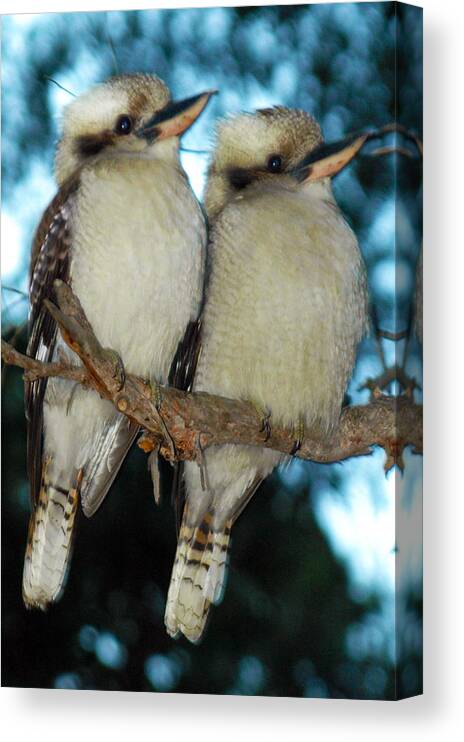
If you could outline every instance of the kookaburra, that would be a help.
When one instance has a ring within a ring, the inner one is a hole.
[[[57,277],[71,283],[100,342],[120,355],[127,370],[151,380],[166,383],[173,358],[190,321],[196,320],[202,296],[206,239],[205,219],[179,161],[179,136],[196,120],[211,96],[210,91],[179,102],[172,102],[168,87],[154,75],[136,74],[114,77],[71,102],[65,110],[62,135],[57,148],[56,173],[59,191],[43,215],[33,242],[30,284],[29,355],[48,362],[63,353],[76,362],[76,356],[65,346],[50,315],[43,305],[43,299],[53,296],[53,282]],[[101,504],[137,433],[137,427],[96,394],[63,379],[42,379],[26,385],[26,409],[28,424],[28,461],[32,506],[23,578],[23,595],[26,605],[44,608],[60,596],[70,556],[76,515],[80,500],[85,514],[91,516]]]
[[[208,174],[205,202],[211,228],[208,255],[208,280],[202,320],[201,351],[193,389],[251,402],[271,415],[271,421],[298,431],[303,427],[313,435],[327,435],[338,423],[347,384],[354,367],[356,348],[368,325],[366,272],[355,235],[346,222],[334,198],[330,178],[348,163],[363,144],[364,136],[324,146],[319,125],[304,111],[277,107],[229,118],[219,125]],[[262,481],[286,456],[268,449],[239,445],[226,445],[205,450],[203,478],[197,463],[185,463],[185,507],[167,601],[165,620],[169,635],[183,634],[194,643],[202,637],[210,606],[220,600],[224,585],[226,561],[231,528]]]

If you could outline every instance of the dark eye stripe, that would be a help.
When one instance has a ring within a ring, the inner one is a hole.
[[[102,134],[96,135],[83,135],[77,139],[76,148],[77,153],[80,157],[85,158],[95,156],[107,146],[113,142],[113,135],[109,132],[103,132]]]
[[[228,177],[231,184],[235,189],[240,190],[246,187],[252,182],[254,178],[253,174],[249,171],[244,169],[238,168],[233,169],[229,170]]]

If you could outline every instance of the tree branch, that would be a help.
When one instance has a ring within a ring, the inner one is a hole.
[[[2,359],[5,364],[16,366],[25,370],[24,379],[31,382],[46,377],[59,377],[75,381],[83,385],[87,385],[87,379],[88,375],[86,370],[79,366],[74,366],[64,362],[45,363],[32,358],[19,352],[9,343],[1,339]]]
[[[70,379],[94,390],[102,397],[112,402],[119,411],[141,426],[146,432],[138,443],[147,452],[159,447],[161,454],[168,459],[201,459],[202,450],[212,445],[227,444],[244,444],[269,448],[289,454],[294,446],[294,432],[271,424],[270,432],[263,429],[263,422],[253,404],[202,393],[188,393],[169,387],[161,388],[161,400],[155,400],[149,383],[139,377],[125,372],[121,360],[114,351],[103,348],[95,336],[80,304],[70,287],[61,281],[55,281],[58,306],[46,301],[47,308],[57,323],[64,340],[82,361],[82,367],[63,362],[43,363],[20,353],[2,340],[2,357],[5,362],[23,368],[28,381],[48,376]],[[305,436],[296,457],[327,463],[370,453],[372,446],[379,445],[387,451],[387,469],[395,463],[402,465],[401,455],[405,445],[411,445],[416,453],[422,452],[422,407],[413,403],[410,394],[398,397],[378,395],[370,404],[344,408],[338,429],[327,438]],[[172,440],[166,441],[166,427]]]

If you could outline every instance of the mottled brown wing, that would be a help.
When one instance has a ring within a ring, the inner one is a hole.
[[[201,318],[189,323],[183,338],[179,345],[171,366],[168,382],[170,386],[186,391],[191,391],[201,348]],[[173,480],[171,497],[175,512],[177,535],[179,534],[185,497],[184,492],[183,462],[177,462],[174,466]]]
[[[28,355],[46,362],[52,359],[55,345],[57,329],[54,321],[43,305],[44,299],[53,297],[53,284],[55,279],[69,280],[70,268],[70,251],[72,238],[71,219],[75,195],[78,185],[78,179],[72,179],[63,185],[46,210],[40,222],[33,241],[31,259],[29,295],[30,302],[29,321],[29,337],[27,351]],[[32,382],[25,382],[25,407],[27,423],[27,453],[31,500],[33,504],[37,501],[40,488],[41,476],[43,409],[43,401],[47,382],[45,378]]]

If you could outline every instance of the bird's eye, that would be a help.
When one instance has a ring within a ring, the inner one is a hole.
[[[126,115],[122,115],[116,120],[115,130],[118,135],[126,135],[130,133],[132,129],[133,124],[130,116]]]
[[[282,157],[277,154],[272,154],[268,159],[267,164],[267,168],[269,172],[276,173],[281,171],[282,167]]]

